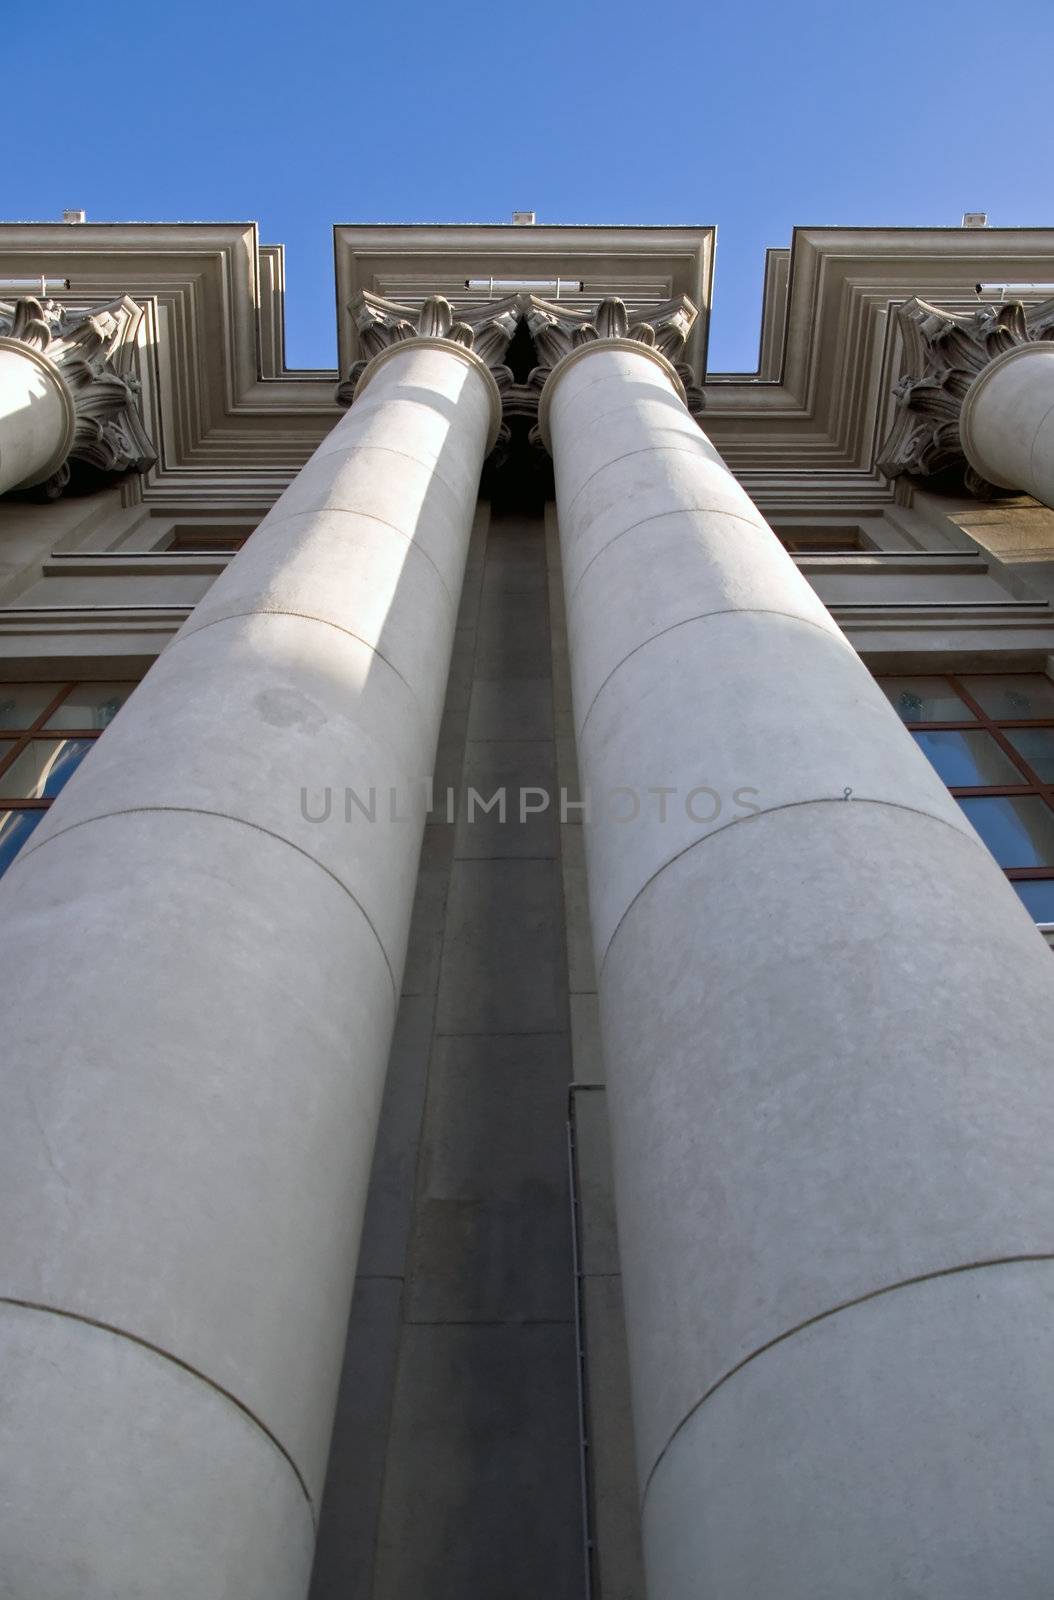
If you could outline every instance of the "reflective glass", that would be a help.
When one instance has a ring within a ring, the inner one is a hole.
[[[0,876],[6,870],[28,837],[46,813],[44,809],[0,811]]]
[[[945,679],[937,676],[878,678],[878,683],[904,722],[975,721],[973,714]]]
[[[1037,923],[1054,923],[1054,878],[1013,881],[1012,886],[1019,895],[1026,908]]]
[[[984,796],[958,798],[958,804],[1003,868],[1054,866],[1054,812],[1039,797]]]
[[[1030,729],[1007,730],[1005,736],[1025,759],[1042,782],[1054,782],[1054,730],[1042,728]]]
[[[0,798],[48,798],[58,794],[94,743],[92,739],[51,739],[35,738],[30,741],[0,778]]]
[[[961,680],[964,687],[978,702],[984,711],[995,720],[1054,717],[1054,683],[1042,673],[1032,674],[964,675]]]
[[[974,731],[935,730],[914,732],[912,736],[947,786],[998,786],[1024,784],[1028,781],[989,734],[980,730]]]
[[[103,729],[111,722],[136,685],[128,682],[98,682],[77,684],[46,724],[47,729]]]
[[[0,683],[0,729],[27,730],[55,698],[63,686],[59,683]]]

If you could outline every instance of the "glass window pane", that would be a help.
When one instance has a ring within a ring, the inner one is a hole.
[[[46,813],[44,809],[0,811],[0,876],[6,870],[36,826]]]
[[[1054,717],[1054,683],[1042,673],[1031,674],[964,675],[961,680],[965,688],[978,702],[986,713],[996,720]]]
[[[58,794],[94,743],[92,739],[32,739],[0,777],[0,798],[47,798]]]
[[[877,681],[904,722],[974,721],[973,714],[947,681],[939,676],[920,676],[887,678],[879,677]]]
[[[101,729],[107,726],[136,686],[132,682],[78,683],[46,724],[47,729]]]
[[[0,683],[0,728],[17,730],[29,728],[56,696],[64,686],[60,683]]]
[[[948,786],[995,786],[1024,784],[1028,781],[988,733],[981,731],[934,730],[915,732],[911,735]]]
[[[1054,924],[1054,878],[1013,881],[1012,887],[1016,890],[1025,906],[1036,922]]]
[[[987,796],[959,798],[958,804],[1000,864],[1005,868],[1054,865],[1054,812],[1038,797]]]
[[[1008,730],[1005,736],[1025,759],[1042,782],[1054,782],[1054,729],[1028,729]]]

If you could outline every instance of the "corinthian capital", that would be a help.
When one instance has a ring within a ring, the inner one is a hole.
[[[614,339],[634,341],[656,350],[670,361],[684,386],[689,408],[696,416],[703,408],[703,393],[695,382],[691,366],[679,360],[697,316],[697,309],[687,295],[648,309],[646,318],[633,315],[622,300],[614,298],[601,301],[593,312],[531,298],[525,301],[525,319],[545,372],[574,350],[593,341]]]
[[[363,290],[350,307],[355,322],[363,359],[357,362],[336,390],[338,403],[350,404],[361,376],[370,361],[384,350],[403,341],[417,338],[444,339],[472,350],[493,371],[502,369],[501,364],[518,323],[518,303],[515,297],[501,301],[455,309],[445,298],[438,296],[427,298],[419,312]]]
[[[107,474],[143,470],[156,460],[156,453],[145,430],[139,409],[139,384],[131,369],[131,359],[143,311],[131,298],[125,297],[99,309],[77,309],[29,298],[0,303],[0,337],[21,343],[41,357],[60,379],[72,406],[72,426],[65,459],[45,485],[45,492],[53,497],[61,492],[70,477],[69,460],[77,460]]]
[[[970,491],[983,496],[993,492],[993,486],[981,479],[968,464],[960,439],[960,417],[965,394],[979,374],[995,357],[1015,347],[1054,337],[1054,299],[1027,308],[1017,300],[964,313],[947,312],[915,297],[897,309],[897,317],[905,351],[905,372],[894,388],[896,412],[893,424],[878,456],[878,468],[889,477],[907,474],[929,477],[953,472],[961,475]]]

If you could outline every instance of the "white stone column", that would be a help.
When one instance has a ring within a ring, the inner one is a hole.
[[[16,340],[0,337],[0,494],[41,483],[58,471],[66,460],[74,438],[75,415],[70,392],[54,365],[44,356]]]
[[[1054,341],[1039,341],[1014,347],[995,357],[974,379],[963,400],[959,423],[961,446],[970,465],[980,477],[1001,488],[1026,493],[1054,508]]]
[[[970,491],[987,499],[995,488],[1027,493],[1054,507],[1054,299],[1027,306],[1019,301],[1007,301],[966,312],[951,312],[915,297],[897,308],[895,322],[902,374],[895,386],[890,426],[875,463],[888,477],[962,478]]]
[[[500,420],[497,386],[481,359],[453,342],[408,337],[376,356],[359,384],[359,396],[170,645],[0,883],[0,960],[5,998],[0,1089],[0,1507],[0,1589],[13,1600],[92,1600],[143,1593],[169,1600],[302,1600],[308,1579],[376,1121],[402,969],[423,821],[422,785],[432,766],[480,466]]]
[[[835,624],[682,403],[676,373],[657,351],[625,339],[593,339],[555,367],[541,401],[555,462],[580,767],[593,812],[585,840],[611,1114],[650,1600],[863,1600],[916,1594],[930,1600],[1032,1600],[1049,1589],[1054,1562],[1054,1383],[1050,1355],[1054,1316],[1054,1084],[1050,1049],[1054,964],[1017,898]]]

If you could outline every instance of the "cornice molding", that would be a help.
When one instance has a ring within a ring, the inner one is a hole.
[[[1029,307],[1016,300],[966,313],[949,312],[916,297],[897,309],[897,322],[903,343],[905,372],[894,387],[895,409],[893,424],[878,454],[877,466],[889,479],[905,474],[925,478],[952,473],[961,474],[967,489],[980,498],[990,498],[999,488],[981,477],[969,464],[962,443],[961,426],[964,401],[979,375],[996,359],[1029,344],[1050,340],[1054,332],[1054,298]]]
[[[126,296],[99,309],[79,309],[26,297],[13,302],[0,302],[0,336],[26,350],[47,369],[68,403],[68,424],[59,459],[54,460],[38,484],[47,498],[56,498],[70,481],[70,460],[80,461],[105,474],[143,472],[158,459],[139,412],[139,383],[128,367],[143,313],[135,301]]]
[[[341,373],[362,355],[351,307],[361,289],[417,307],[427,295],[442,294],[456,305],[491,280],[495,293],[553,296],[547,285],[561,281],[564,290],[553,297],[563,306],[580,308],[591,314],[598,302],[616,295],[644,316],[674,296],[687,295],[700,310],[692,328],[685,357],[699,380],[705,368],[705,351],[714,257],[713,227],[573,226],[540,224],[529,227],[509,225],[338,225],[334,230]]]
[[[254,223],[0,224],[0,277],[69,279],[73,288],[54,297],[72,306],[103,307],[127,292],[145,310],[136,359],[146,426],[161,459],[147,473],[117,480],[122,503],[262,515],[341,416],[332,396],[340,372],[288,371],[281,356],[282,260],[278,247],[261,245]],[[712,373],[706,384],[706,433],[751,494],[768,510],[870,512],[911,497],[908,475],[892,482],[875,468],[877,448],[891,431],[894,385],[903,370],[901,344],[894,330],[896,307],[914,294],[960,314],[976,311],[975,282],[1054,282],[1054,229],[796,228],[790,253],[774,252],[772,294],[766,290],[762,366],[756,374]],[[687,348],[698,380],[705,339],[712,265],[712,229],[339,226],[334,232],[343,374],[361,354],[349,305],[363,289],[418,308],[426,296],[441,293],[459,307],[470,279],[582,280],[588,291],[558,303],[565,310],[594,307],[599,299],[618,295],[644,321],[665,298],[684,293],[701,309]],[[506,383],[504,412],[518,435],[537,401],[537,381],[517,362],[515,379]]]

